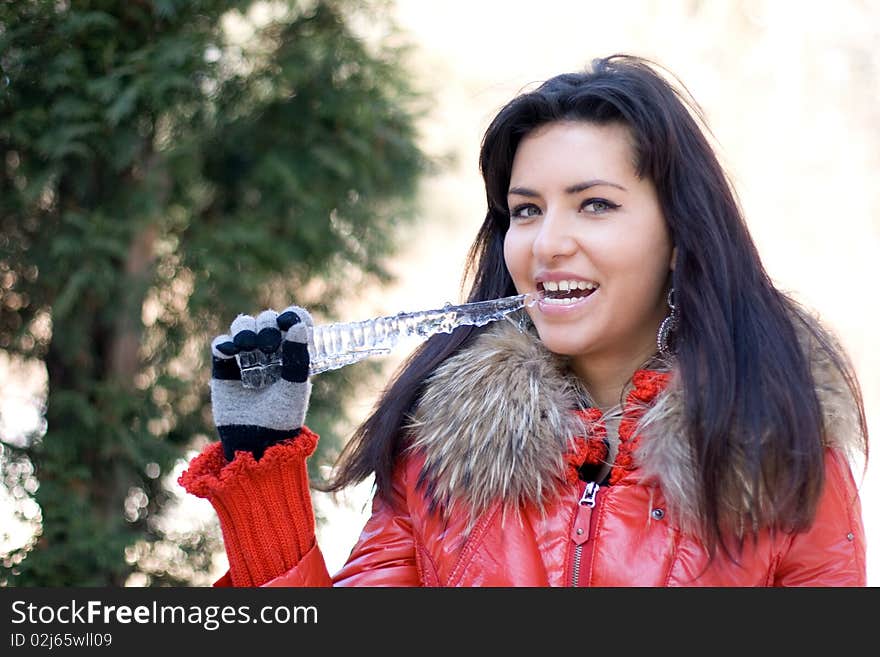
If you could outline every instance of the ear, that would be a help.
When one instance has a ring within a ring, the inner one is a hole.
[[[670,264],[669,267],[671,271],[675,271],[675,264],[677,257],[677,246],[674,246],[671,252]]]

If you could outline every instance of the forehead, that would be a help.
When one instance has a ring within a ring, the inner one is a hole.
[[[550,181],[558,178],[609,177],[628,179],[636,177],[635,161],[632,134],[627,126],[619,122],[600,124],[582,121],[563,121],[543,125],[526,134],[519,143],[514,158],[511,174],[511,185],[526,184],[524,178]],[[566,180],[559,182],[572,183],[579,180]]]

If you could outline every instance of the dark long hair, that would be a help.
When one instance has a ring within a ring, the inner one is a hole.
[[[633,56],[616,55],[594,61],[588,72],[559,75],[514,98],[499,111],[484,135],[480,156],[480,169],[485,181],[488,211],[468,256],[468,273],[473,278],[468,300],[483,300],[517,293],[503,258],[503,240],[509,225],[507,196],[513,159],[520,140],[535,128],[555,121],[572,120],[597,124],[622,123],[631,129],[637,175],[653,181],[677,253],[672,279],[679,316],[675,355],[684,393],[684,417],[702,496],[698,501],[705,539],[713,554],[717,544],[727,551],[722,497],[728,465],[737,457],[745,465],[746,484],[756,491],[769,491],[772,510],[754,510],[748,522],[794,529],[805,528],[811,522],[823,484],[823,419],[808,358],[797,338],[807,330],[843,377],[858,409],[863,451],[867,454],[867,431],[859,389],[851,366],[842,350],[818,324],[810,321],[796,303],[772,285],[749,234],[732,189],[701,127],[701,112],[680,83],[673,84],[656,64]],[[366,421],[360,426],[342,454],[337,474],[325,489],[336,490],[374,474],[378,495],[388,493],[393,469],[406,441],[404,426],[417,401],[427,376],[484,329],[460,328],[451,334],[432,337],[405,362]],[[737,431],[736,447],[729,438]]]

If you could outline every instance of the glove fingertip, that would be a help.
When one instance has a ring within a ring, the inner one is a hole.
[[[258,344],[257,333],[249,329],[245,329],[237,332],[234,337],[233,340],[235,347],[238,351],[249,351],[255,349]]]
[[[282,333],[278,328],[270,327],[265,327],[260,330],[257,336],[257,347],[266,354],[270,354],[278,350],[282,340]]]
[[[222,359],[228,359],[233,357],[238,351],[230,335],[219,335],[212,340],[211,347],[212,355],[217,358]]]
[[[308,326],[313,326],[313,320],[309,312],[303,308],[298,306],[293,305],[287,307],[278,316],[277,321],[279,328],[285,331],[297,324],[302,323]]]
[[[296,314],[295,312],[289,311],[285,311],[277,317],[277,325],[281,331],[288,331],[293,326],[301,322],[300,318]]]
[[[272,328],[276,327],[278,314],[274,310],[268,309],[261,312],[255,319],[255,330],[258,334],[262,329],[271,327]]]
[[[233,321],[230,326],[230,334],[234,336],[243,331],[256,332],[256,321],[254,317],[244,314],[239,314]]]

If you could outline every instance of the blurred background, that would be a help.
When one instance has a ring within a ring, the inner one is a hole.
[[[226,568],[217,525],[207,502],[181,495],[175,482],[186,461],[213,438],[208,407],[206,345],[237,314],[299,302],[322,320],[351,320],[461,301],[463,261],[485,211],[477,160],[480,138],[495,112],[512,96],[554,74],[580,69],[593,58],[623,51],[652,58],[676,74],[701,105],[722,162],[733,180],[766,268],[778,286],[818,312],[850,352],[862,385],[871,436],[877,433],[879,390],[876,285],[880,239],[880,3],[851,0],[826,5],[758,0],[590,2],[351,0],[287,2],[147,0],[128,2],[24,1],[0,4],[0,556],[0,584],[29,586],[208,584]],[[317,376],[308,421],[322,436],[321,450],[309,465],[320,478],[406,353],[406,346],[392,355]],[[370,481],[334,497],[315,493],[320,542],[332,571],[343,563],[367,515]],[[880,469],[876,457],[859,477],[868,543],[868,584],[880,585]]]

